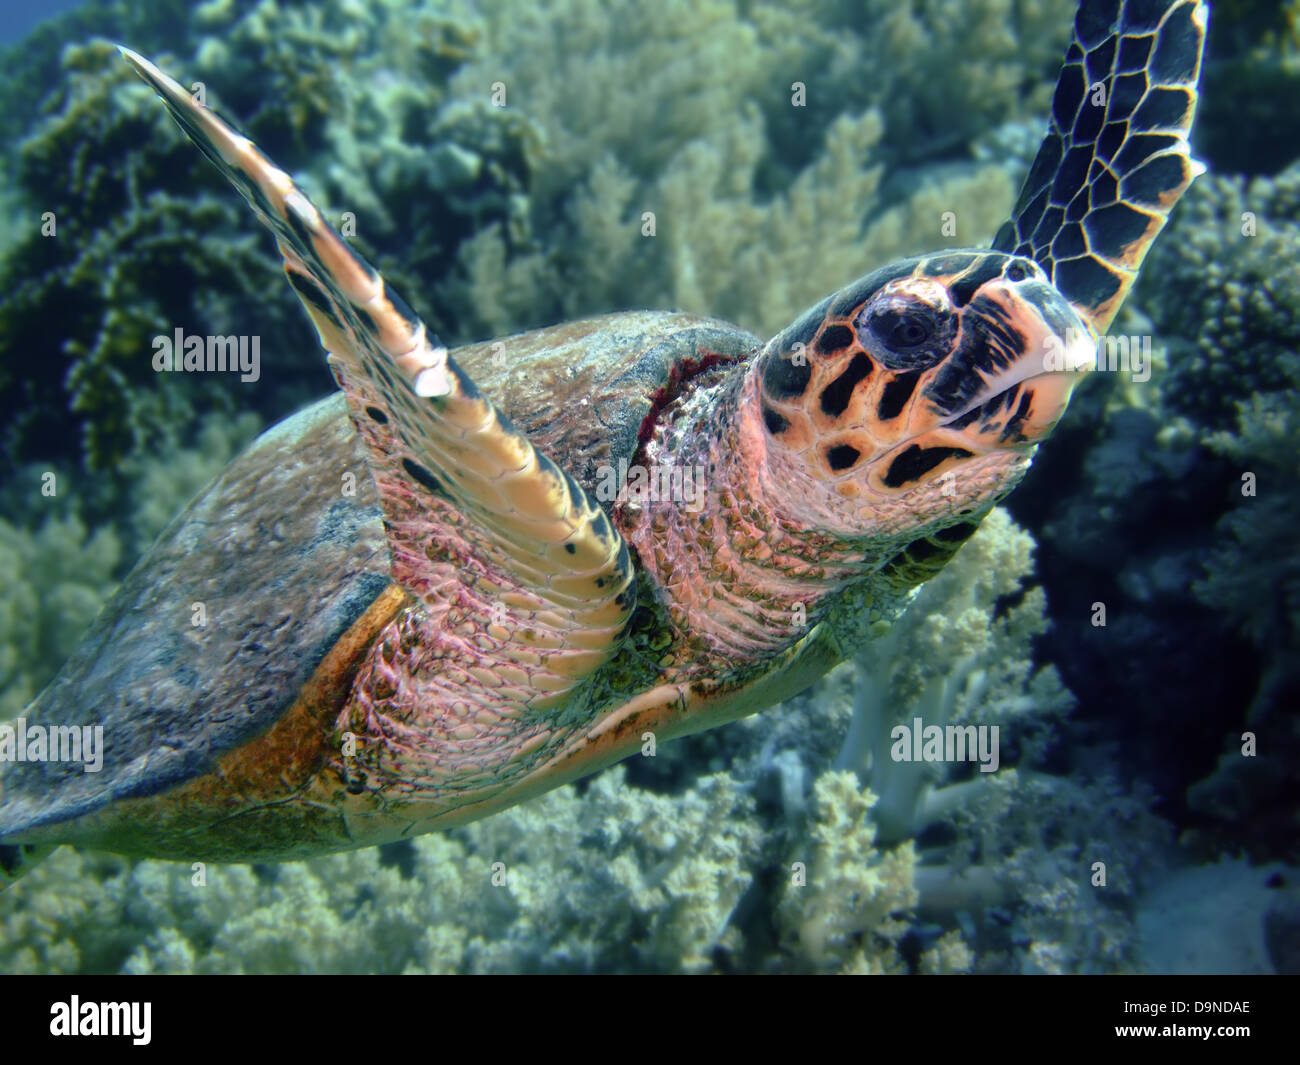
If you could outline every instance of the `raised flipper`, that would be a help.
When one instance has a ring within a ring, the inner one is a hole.
[[[275,167],[259,149],[142,56],[123,48],[123,55],[141,77],[153,87],[183,130],[244,196],[276,237],[290,282],[316,326],[356,428],[365,440],[392,550],[394,580],[418,598],[445,608],[448,592],[430,564],[428,544],[435,522],[444,526],[448,504],[463,517],[473,556],[464,559],[465,582],[491,589],[502,616],[527,625],[529,639],[544,652],[531,658],[548,676],[537,678],[535,706],[553,699],[590,674],[613,653],[634,607],[633,572],[624,540],[589,494],[526,438],[481,392],[405,302],[342,240],[285,172]],[[498,635],[517,630],[503,623]]]
[[[1013,213],[992,244],[995,249],[1031,257],[1042,265],[1055,285],[1099,335],[1106,333],[1135,279],[1139,267],[1178,199],[1204,167],[1191,157],[1187,138],[1194,116],[1208,13],[1204,0],[1085,0],[1080,8],[1055,95],[1050,128],[1038,152]]]

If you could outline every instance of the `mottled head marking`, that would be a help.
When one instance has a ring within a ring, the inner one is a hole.
[[[981,510],[1009,491],[1026,467],[1029,454],[1063,413],[1075,376],[1058,370],[1047,354],[1092,345],[1086,326],[1033,260],[1000,252],[961,251],[907,260],[870,274],[814,308],[769,343],[761,355],[758,375],[762,426],[769,465],[792,494],[810,482],[837,500],[845,524],[869,533],[873,515],[891,511],[881,502],[903,501],[917,522]]]

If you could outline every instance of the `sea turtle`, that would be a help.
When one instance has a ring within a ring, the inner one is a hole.
[[[1187,149],[1208,12],[1200,0],[1083,0],[1056,91],[1050,126],[1012,216],[989,249],[928,254],[878,269],[825,299],[767,342],[723,322],[668,311],[615,314],[447,351],[373,268],[359,258],[282,170],[144,57],[123,49],[125,58],[275,235],[289,281],[318,330],[340,391],[265,432],[175,519],[129,576],[60,674],[0,740],[0,862],[10,877],[51,845],[67,842],[143,856],[191,860],[277,860],[390,841],[479,818],[606,766],[642,747],[751,714],[805,688],[897,615],[1025,473],[1035,448],[1050,432],[1171,208],[1200,169]],[[102,767],[49,759],[51,746],[95,738],[66,726],[103,725]]]

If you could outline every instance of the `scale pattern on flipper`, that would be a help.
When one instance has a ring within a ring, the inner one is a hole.
[[[1053,103],[1050,128],[1038,152],[1013,213],[994,240],[993,248],[1038,260],[1056,286],[1100,335],[1108,328],[1123,301],[1146,254],[1177,200],[1204,167],[1190,157],[1187,138],[1194,116],[1208,11],[1204,0],[1084,0],[1076,18],[1074,39],[1068,49]]]
[[[285,172],[275,167],[257,147],[142,56],[122,48],[124,57],[161,98],[182,129],[243,195],[277,239],[288,279],[316,326],[357,428],[365,440],[393,545],[394,579],[418,597],[443,595],[421,545],[427,533],[457,517],[469,518],[464,531],[476,564],[497,568],[484,585],[518,587],[519,596],[502,597],[511,616],[575,637],[558,651],[556,671],[577,681],[613,651],[635,604],[631,563],[625,542],[587,492],[525,437],[482,393],[400,296],[342,240]]]

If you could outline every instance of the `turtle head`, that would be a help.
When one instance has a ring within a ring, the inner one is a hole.
[[[1021,479],[1034,450],[1062,416],[1080,368],[1091,366],[1096,349],[1092,334],[1034,261],[1003,252],[957,252],[903,261],[869,275],[815,307],[763,347],[754,377],[758,404],[752,432],[763,440],[767,474],[774,490],[787,492],[815,526],[838,534],[889,539],[929,526],[931,532],[986,511]]]

